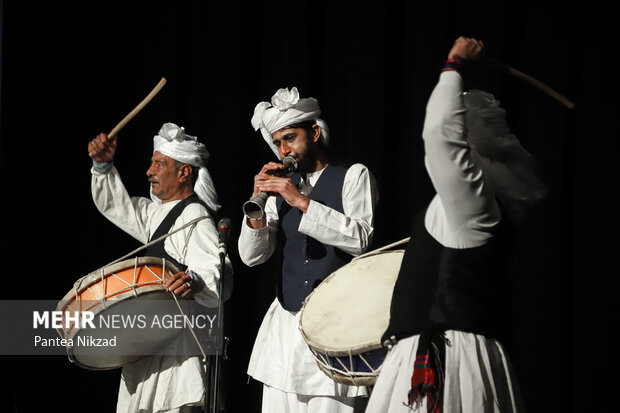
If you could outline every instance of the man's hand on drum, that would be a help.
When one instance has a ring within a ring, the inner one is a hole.
[[[88,154],[94,161],[99,162],[110,162],[114,155],[116,150],[117,142],[116,138],[108,139],[108,135],[104,133],[100,133],[93,139],[88,143]]]
[[[176,295],[185,298],[191,294],[194,282],[194,281],[189,275],[184,272],[178,272],[172,276],[165,279],[164,281],[164,285],[168,290],[172,292]]]

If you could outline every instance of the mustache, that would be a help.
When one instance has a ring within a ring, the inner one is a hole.
[[[150,183],[158,183],[157,179],[154,177],[148,177],[147,180]]]

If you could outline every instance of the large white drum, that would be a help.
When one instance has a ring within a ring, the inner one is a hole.
[[[374,384],[379,373],[387,352],[380,340],[389,323],[391,299],[394,285],[399,272],[404,250],[400,249],[367,254],[353,260],[330,275],[307,297],[301,310],[300,323],[301,333],[316,358],[319,368],[336,382],[344,384],[370,386]]]

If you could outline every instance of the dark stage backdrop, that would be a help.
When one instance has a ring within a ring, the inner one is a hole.
[[[91,200],[87,142],[99,132],[109,132],[164,76],[169,81],[161,93],[121,131],[115,162],[131,194],[148,195],[145,171],[149,165],[153,136],[167,120],[181,125],[206,144],[211,154],[210,168],[226,214],[234,223],[229,249],[235,272],[235,290],[225,309],[230,358],[223,365],[224,404],[228,412],[259,412],[262,387],[244,374],[255,335],[274,294],[272,263],[250,269],[241,263],[235,246],[242,218],[241,206],[251,193],[254,174],[274,156],[249,123],[255,105],[282,87],[297,86],[302,95],[318,98],[331,129],[334,151],[369,166],[379,183],[381,198],[376,225],[375,247],[408,237],[409,218],[429,201],[433,191],[423,166],[422,127],[426,104],[448,50],[459,34],[484,39],[490,56],[540,79],[577,103],[572,111],[524,82],[481,66],[471,71],[467,86],[493,92],[507,109],[511,129],[540,163],[550,194],[521,230],[511,273],[512,292],[505,345],[513,361],[529,412],[610,411],[613,383],[608,374],[618,357],[607,332],[618,325],[612,303],[618,289],[615,249],[618,237],[615,222],[617,111],[605,98],[614,97],[616,71],[610,26],[614,14],[590,2],[571,3],[488,1],[335,2],[137,1],[38,2],[6,0],[3,9],[0,166],[2,282],[1,299],[62,299],[76,279],[137,248],[137,243],[98,214]],[[90,372],[72,365],[65,357],[14,357],[2,356],[0,411],[114,411],[120,371]],[[10,340],[12,331],[2,331],[2,340]]]

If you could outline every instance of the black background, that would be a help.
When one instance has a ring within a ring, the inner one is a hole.
[[[5,0],[3,5],[0,162],[2,299],[61,299],[78,278],[133,250],[139,244],[103,218],[92,205],[87,142],[99,132],[109,132],[163,77],[167,86],[120,133],[116,164],[131,195],[148,195],[145,172],[149,165],[153,135],[168,121],[181,125],[207,145],[212,157],[209,165],[225,214],[234,220],[229,251],[236,271],[233,298],[225,305],[227,332],[231,339],[230,358],[223,365],[224,404],[228,411],[259,412],[261,387],[244,374],[256,332],[273,295],[273,264],[248,269],[239,260],[235,246],[242,218],[241,206],[251,193],[253,176],[274,155],[249,123],[255,104],[269,99],[278,88],[297,86],[301,94],[318,98],[331,131],[333,150],[370,167],[378,182],[382,199],[377,214],[375,242],[376,247],[407,237],[410,217],[430,200],[433,192],[423,166],[421,133],[426,102],[453,41],[461,35],[484,39],[489,55],[544,82],[577,103],[572,111],[527,83],[480,65],[470,72],[466,85],[493,92],[507,110],[511,129],[539,161],[550,193],[520,232],[512,273],[511,317],[506,322],[510,332],[505,344],[515,366],[529,412],[609,411],[616,380],[608,377],[618,359],[608,331],[618,325],[613,303],[618,288],[616,261],[617,128],[615,40],[611,35],[615,14],[593,2],[426,1],[410,2],[264,2],[138,1],[38,2]],[[2,357],[1,411],[114,411],[120,371],[91,372],[71,365],[65,357]],[[2,340],[10,340],[11,331],[3,331]]]

